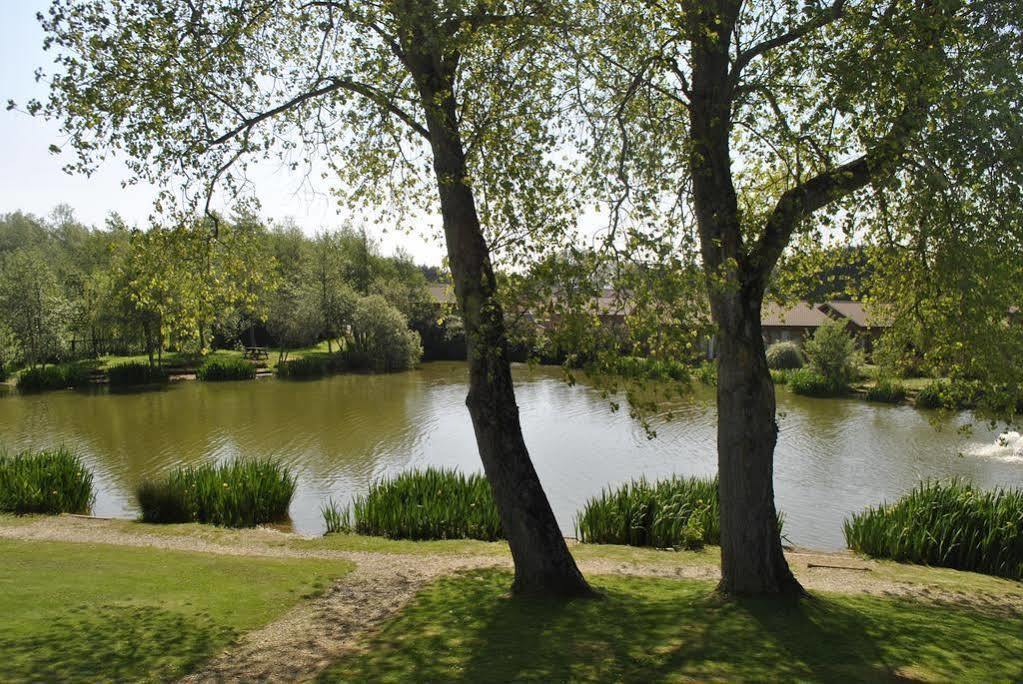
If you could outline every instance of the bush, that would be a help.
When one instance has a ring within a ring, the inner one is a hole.
[[[847,545],[853,550],[875,557],[980,572],[1018,580],[1023,579],[1023,490],[981,490],[962,480],[923,483],[894,503],[868,508],[845,522],[844,529]]]
[[[766,354],[767,362],[770,369],[775,370],[789,370],[802,368],[804,364],[803,353],[797,344],[785,341],[773,344],[767,349]]]
[[[953,409],[973,408],[982,397],[980,388],[976,383],[964,382],[955,383],[945,380],[934,380],[926,385],[918,392],[915,403],[918,408],[936,409],[938,408]]]
[[[706,360],[696,370],[695,375],[702,384],[709,386],[717,386],[717,373],[718,369],[717,362],[712,360]]]
[[[454,470],[429,468],[424,471],[413,470],[372,484],[367,495],[356,497],[350,509],[340,510],[332,503],[323,510],[329,533],[340,531],[399,539],[424,540],[447,539],[477,539],[487,541],[503,539],[503,531],[490,486],[484,475],[476,473],[466,476]]]
[[[286,520],[297,483],[296,479],[283,464],[272,460],[252,460],[178,468],[159,480],[142,482],[135,491],[141,511],[141,521],[151,523],[170,523],[195,522],[231,527],[249,527]]]
[[[867,389],[866,395],[866,399],[871,402],[894,403],[898,403],[904,400],[907,394],[906,389],[902,384],[886,378],[880,380],[873,386]]]
[[[167,382],[169,378],[167,370],[160,366],[152,366],[144,362],[129,362],[111,366],[108,370],[109,383],[111,387],[123,387],[159,384]]]
[[[778,385],[784,385],[788,384],[792,371],[788,370],[775,369],[771,369],[770,374],[773,382]]]
[[[90,383],[89,373],[84,367],[74,364],[42,366],[24,370],[18,379],[17,388],[24,392],[33,392],[87,387]]]
[[[787,372],[787,385],[796,394],[813,397],[835,397],[847,394],[848,390],[848,385],[844,383],[837,383],[826,378],[822,375],[808,368],[804,368]]]
[[[255,378],[257,370],[254,365],[240,358],[221,358],[213,357],[205,360],[196,372],[197,379],[204,381],[250,380]]]
[[[423,352],[419,334],[409,329],[407,319],[399,310],[392,306],[379,294],[360,298],[355,308],[352,324],[354,343],[348,355],[348,362],[354,368],[362,368],[385,372],[402,371],[415,367],[422,357]]]
[[[322,378],[330,374],[344,371],[349,366],[343,354],[339,353],[329,357],[316,356],[304,357],[279,363],[277,367],[277,376],[282,379],[299,380]]]
[[[630,482],[614,490],[606,489],[597,497],[590,499],[577,516],[576,529],[579,540],[588,543],[618,544],[664,548],[679,548],[694,549],[706,544],[720,544],[718,489],[717,478],[684,478],[676,476],[651,483],[644,479]]]
[[[61,447],[52,451],[24,452],[15,456],[0,455],[0,511],[18,514],[42,513],[46,514],[77,513],[83,514],[89,511],[94,497],[92,473],[87,470],[79,458]]]
[[[813,336],[804,343],[804,350],[811,369],[826,379],[832,387],[846,387],[857,378],[860,359],[853,338],[846,330],[843,324],[837,321],[828,321],[817,329]]]

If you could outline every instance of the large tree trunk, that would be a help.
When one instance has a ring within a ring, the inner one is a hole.
[[[778,431],[774,387],[766,361],[760,321],[761,301],[760,296],[740,293],[719,296],[716,308],[719,313],[720,342],[717,397],[718,419],[718,448],[722,576],[719,589],[725,593],[739,595],[802,595],[803,591],[784,559],[774,502],[773,477],[773,460]]]
[[[448,253],[456,294],[464,316],[470,374],[467,403],[485,473],[491,486],[515,565],[514,594],[566,597],[586,596],[592,593],[568,549],[532,463],[523,438],[512,381],[503,314],[496,295],[496,281],[476,209],[473,193],[467,182],[466,165],[450,88],[434,82],[421,85],[424,103],[443,102],[426,108]],[[424,80],[437,77],[428,73]]]

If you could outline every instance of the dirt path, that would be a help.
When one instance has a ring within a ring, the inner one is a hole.
[[[30,523],[0,526],[0,539],[100,543],[239,556],[340,558],[356,563],[356,569],[335,583],[324,595],[294,607],[278,620],[242,637],[230,650],[212,659],[202,670],[187,677],[186,682],[308,681],[402,608],[431,580],[457,571],[486,567],[511,567],[510,559],[503,556],[442,554],[435,555],[292,548],[282,544],[294,536],[268,530],[257,530],[224,540],[194,536],[149,533],[142,525],[136,531],[119,522],[63,516],[36,519]],[[798,551],[786,554],[792,569],[808,590],[910,597],[919,600],[966,604],[986,609],[1023,613],[1023,592],[1000,596],[962,592],[923,583],[893,581],[876,572],[878,564],[850,555]],[[714,580],[720,576],[718,566],[702,564],[645,564],[590,558],[579,561],[585,575],[625,575]]]

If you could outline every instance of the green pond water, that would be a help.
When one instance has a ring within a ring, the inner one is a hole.
[[[0,398],[0,447],[8,451],[64,445],[77,451],[95,472],[99,491],[94,512],[102,516],[134,517],[133,489],[138,482],[175,466],[236,457],[278,457],[293,467],[299,476],[299,489],[290,511],[295,530],[312,535],[323,531],[319,507],[329,498],[345,502],[377,478],[409,468],[433,465],[480,470],[465,402],[467,371],[462,363],[429,363],[414,372],[390,375],[347,375],[307,382],[267,380],[231,383],[179,382],[162,391],[126,394],[62,392],[24,396],[9,392]],[[780,434],[775,467],[775,488],[788,539],[798,545],[828,549],[843,547],[842,521],[852,512],[901,494],[923,479],[960,475],[986,486],[1023,486],[1023,444],[1013,432],[999,445],[998,432],[980,423],[966,436],[956,428],[970,420],[966,415],[944,420],[936,429],[932,415],[910,408],[854,401],[798,398],[779,387]],[[515,378],[526,441],[565,534],[573,535],[575,511],[604,487],[641,476],[653,478],[674,473],[708,475],[715,473],[715,418],[710,391],[696,387],[693,397],[674,406],[672,421],[655,421],[657,436],[650,440],[640,425],[584,384],[566,385],[558,368],[515,368]]]

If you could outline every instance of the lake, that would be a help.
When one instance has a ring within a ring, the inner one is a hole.
[[[410,468],[432,465],[481,470],[465,404],[467,369],[463,363],[437,362],[413,372],[390,375],[345,375],[307,382],[267,380],[231,383],[177,382],[162,391],[126,394],[61,392],[23,396],[11,392],[0,398],[0,447],[9,451],[65,445],[80,454],[95,473],[98,490],[95,515],[134,517],[133,489],[138,482],[179,465],[236,457],[278,457],[295,468],[300,486],[290,511],[296,531],[310,535],[324,531],[319,507],[329,498],[344,502],[378,478]],[[843,548],[842,522],[852,511],[894,498],[923,479],[960,475],[986,486],[1023,486],[1023,458],[1010,447],[997,445],[998,431],[978,423],[968,435],[957,429],[970,421],[965,414],[934,423],[934,415],[905,406],[877,405],[855,400],[802,398],[778,388],[780,434],[775,466],[777,506],[785,513],[785,534],[793,544],[824,549]],[[705,388],[695,387],[692,397],[673,406],[673,420],[656,422],[653,440],[625,409],[615,412],[597,392],[583,384],[568,386],[557,368],[519,366],[514,371],[526,442],[565,535],[574,535],[574,516],[585,500],[607,486],[641,476],[711,475],[716,471],[714,396]]]

